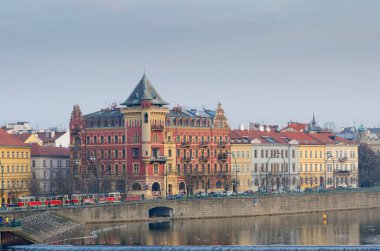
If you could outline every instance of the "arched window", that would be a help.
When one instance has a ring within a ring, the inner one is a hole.
[[[114,137],[115,143],[118,143],[118,135],[115,135]]]
[[[149,119],[148,113],[145,113],[144,116],[144,123],[148,123],[148,119]]]

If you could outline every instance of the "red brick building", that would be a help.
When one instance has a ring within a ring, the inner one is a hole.
[[[149,81],[144,75],[130,95],[118,108],[116,106],[83,116],[78,105],[74,106],[70,122],[70,133],[73,186],[74,191],[104,192],[117,190],[131,194],[142,194],[147,197],[181,193],[194,193],[198,191],[221,191],[230,186],[230,162],[229,126],[220,103],[215,111],[207,110],[186,109],[181,107],[176,107],[171,110],[167,107],[168,103],[164,101]]]

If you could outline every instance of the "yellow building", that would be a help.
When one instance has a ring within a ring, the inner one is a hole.
[[[350,187],[357,187],[358,183],[358,144],[354,142],[345,139],[329,133],[310,133],[309,135],[321,143],[325,145],[325,158],[324,162],[326,166],[324,177],[327,182],[326,188],[333,187],[341,186]]]
[[[252,155],[251,153],[252,149],[252,145],[250,139],[244,138],[236,139],[231,140],[231,154],[232,152],[231,161],[232,166],[231,175],[232,184],[231,191],[232,189],[237,175],[238,184],[237,188],[238,192],[243,192],[249,190],[253,190],[254,184],[253,184],[252,161]]]
[[[31,160],[30,147],[26,144],[14,136],[9,134],[1,128],[0,131],[0,162],[1,172],[0,176],[2,183],[0,188],[2,200],[2,204],[7,203],[11,203],[16,202],[19,196],[24,196],[29,195],[29,190],[31,174],[30,166]]]
[[[290,139],[298,140],[299,146],[299,153],[298,157],[299,171],[299,187],[303,190],[306,188],[313,188],[321,186],[325,186],[326,175],[325,162],[325,145],[321,142],[314,138],[309,134],[301,132],[283,132],[282,134],[286,136]]]

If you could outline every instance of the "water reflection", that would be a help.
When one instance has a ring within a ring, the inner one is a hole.
[[[65,244],[142,245],[260,245],[274,245],[278,244],[291,245],[347,245],[370,244],[380,244],[380,209],[328,213],[326,223],[321,213],[283,216],[273,216],[242,218],[214,219],[202,220],[172,221],[143,223],[139,222],[125,224],[89,225],[79,231],[75,231],[59,237],[56,243]]]

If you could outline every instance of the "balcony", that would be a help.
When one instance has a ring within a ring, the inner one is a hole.
[[[79,128],[75,128],[72,130],[72,134],[79,134],[80,133],[80,129]]]
[[[183,162],[190,162],[192,158],[193,157],[182,157],[181,160]]]
[[[205,162],[209,161],[209,157],[205,156],[201,156],[199,159],[200,162]]]
[[[189,142],[183,142],[182,141],[181,146],[186,148],[189,147],[190,147],[191,143]]]
[[[151,127],[152,131],[163,131],[164,127],[163,125],[152,125]]]
[[[163,156],[153,156],[150,161],[152,163],[156,163],[165,164],[167,160],[167,158]]]
[[[349,159],[346,157],[341,157],[337,160],[339,160],[339,162],[345,162]]]
[[[351,174],[351,171],[349,170],[334,170],[334,174],[343,175],[347,175]]]
[[[219,148],[223,148],[227,147],[227,144],[229,143],[225,142],[219,142],[218,145]]]
[[[207,148],[208,146],[208,142],[200,142],[199,147],[202,148]]]
[[[219,154],[218,157],[218,162],[226,162],[227,160],[227,155],[225,154]]]

